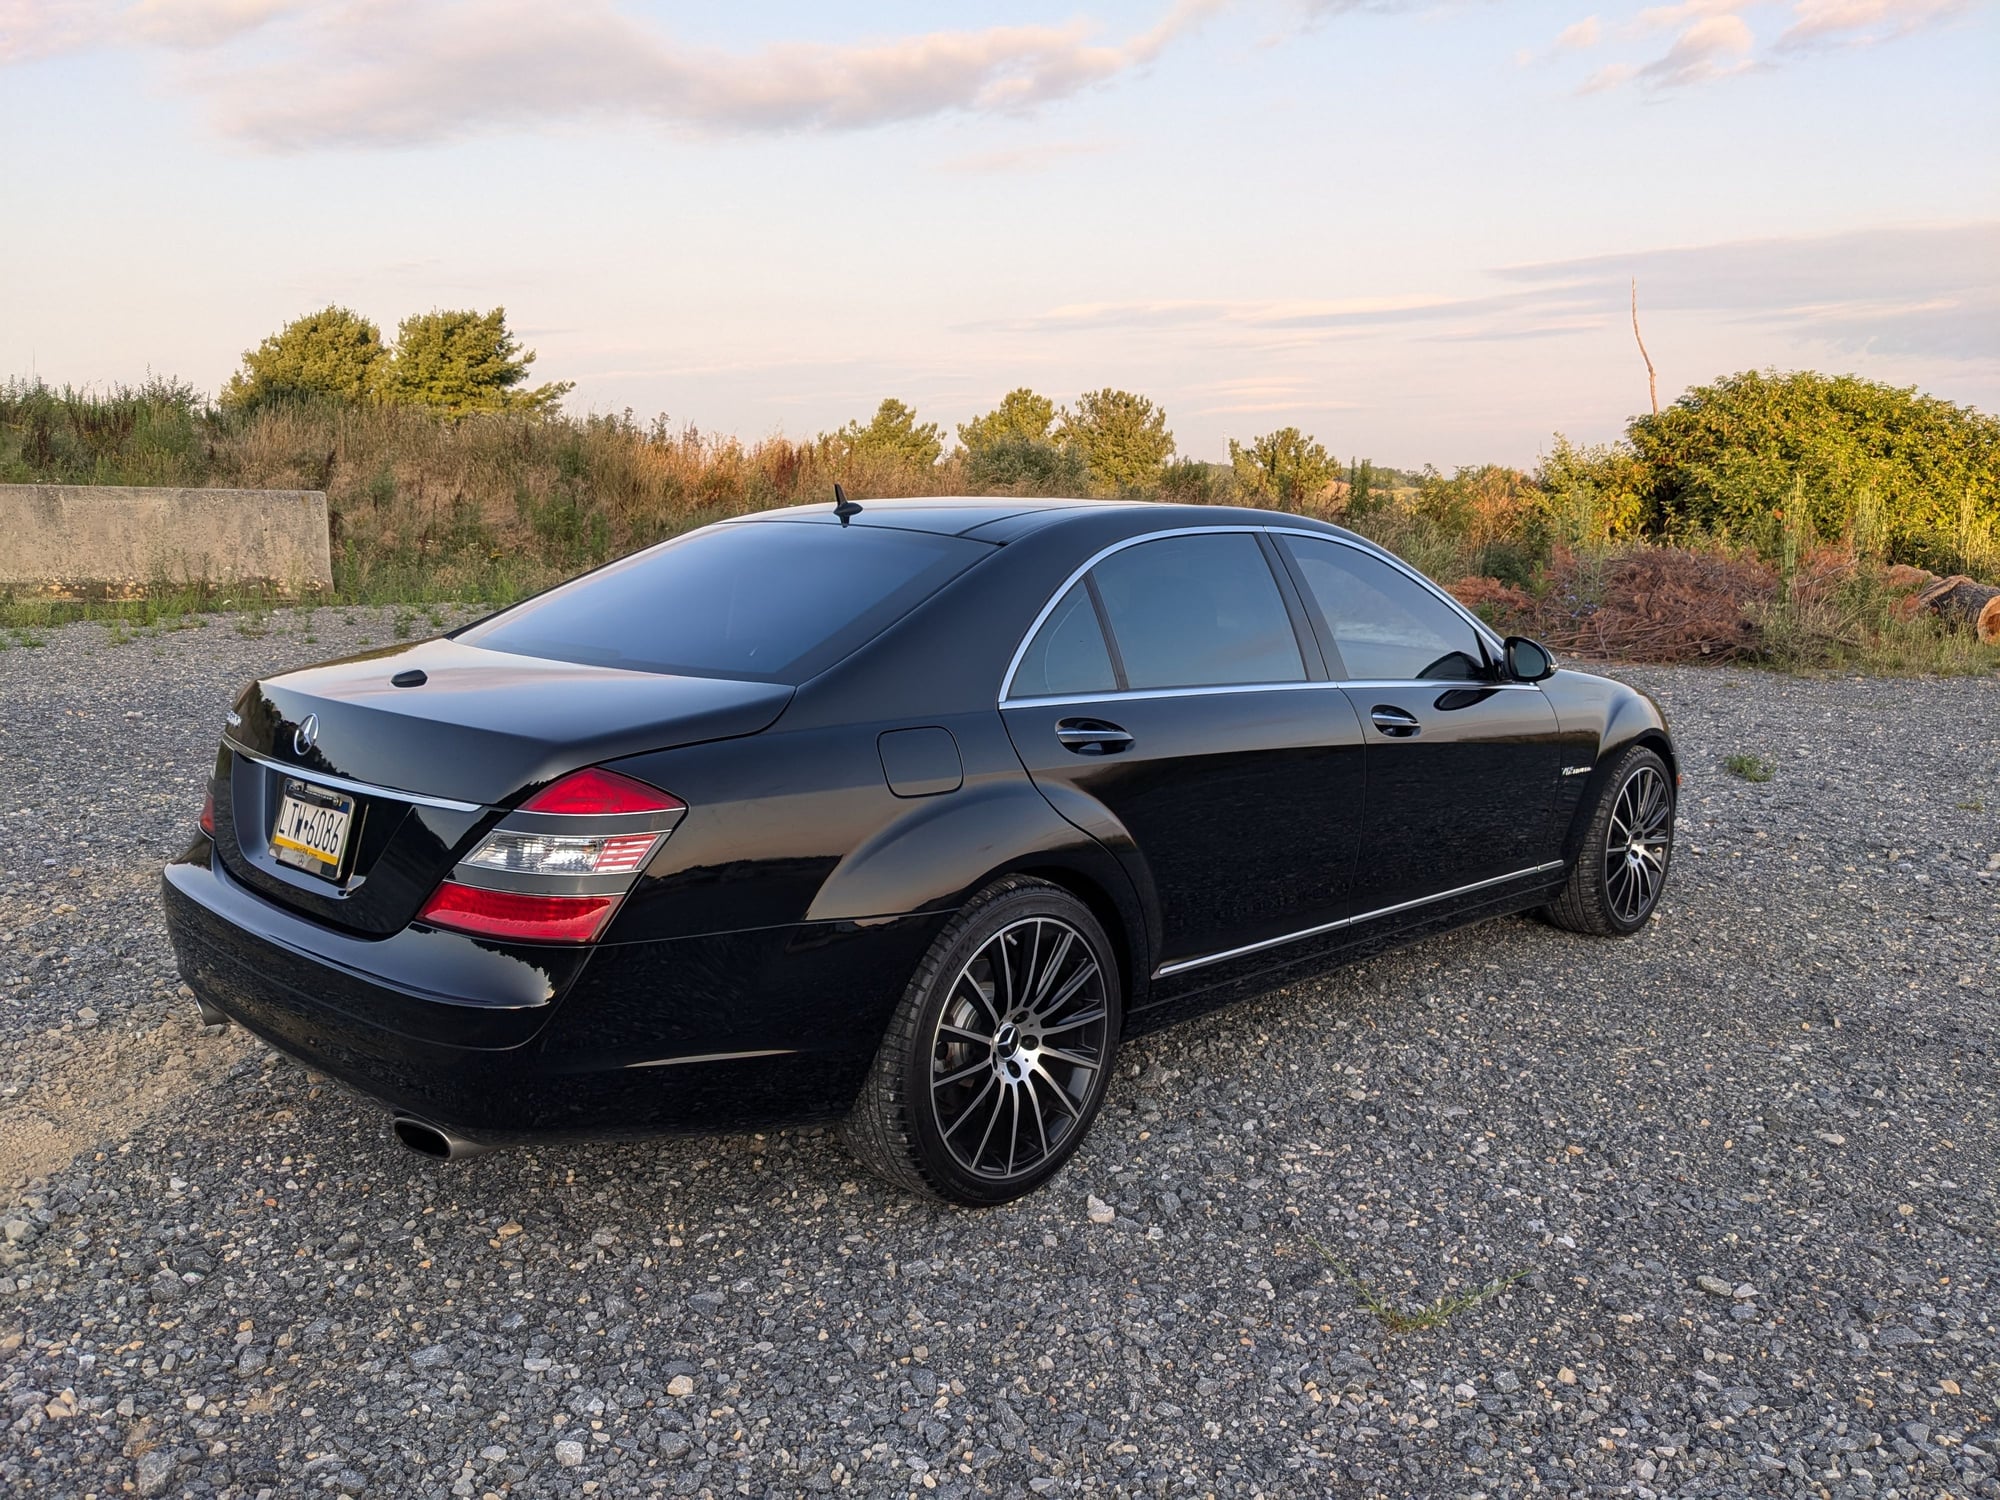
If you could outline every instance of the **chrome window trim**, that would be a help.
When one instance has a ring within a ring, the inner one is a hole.
[[[1563,869],[1563,861],[1557,860],[1450,889],[1245,946],[1161,965],[1154,972],[1153,978],[1159,979],[1354,926],[1372,920],[1509,882]]]
[[[1457,614],[1500,657],[1505,645],[1493,631],[1450,595],[1394,555],[1339,536],[1294,527],[1236,524],[1174,528],[1133,536],[1105,546],[1085,560],[1053,591],[1022,637],[1006,668],[997,702],[1002,707],[1058,703],[1108,702],[1142,698],[1337,686],[1414,687],[1451,686],[1450,680],[1418,680],[1400,681],[1360,679],[1320,682],[1304,679],[1279,683],[1222,684],[1145,690],[1135,689],[1102,694],[1047,696],[1015,698],[1011,695],[1015,677],[1027,651],[1058,604],[1098,563],[1127,548],[1148,542],[1184,536],[1235,534],[1297,536],[1338,545],[1387,563]],[[1479,684],[1487,688],[1539,688],[1538,683]]]
[[[1445,590],[1387,550],[1360,546],[1346,538],[1290,527],[1269,527],[1271,534],[1298,536],[1342,546],[1387,563],[1457,614],[1482,639],[1498,653],[1504,649],[1504,641],[1487,625]]]
[[[999,706],[1003,709],[1252,693],[1336,689],[1407,690],[1449,692],[1541,691],[1537,683],[1486,683],[1465,679],[1355,680],[1238,684],[1149,690],[1135,689],[1094,694],[1054,695],[1004,699]]]
[[[234,754],[302,781],[343,791],[457,812],[478,812],[484,810],[484,804],[422,794],[363,782],[276,760],[247,748],[224,735],[223,742]]]

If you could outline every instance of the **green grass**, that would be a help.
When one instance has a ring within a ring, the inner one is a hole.
[[[1725,757],[1724,767],[1731,774],[1745,781],[1755,783],[1767,783],[1773,779],[1776,769],[1773,763],[1755,755],[1738,752]]]
[[[1315,1238],[1308,1236],[1308,1242],[1354,1292],[1361,1307],[1375,1317],[1389,1335],[1402,1335],[1436,1328],[1498,1296],[1532,1271],[1526,1269],[1493,1279],[1463,1293],[1441,1296],[1421,1306],[1403,1306],[1373,1288]]]

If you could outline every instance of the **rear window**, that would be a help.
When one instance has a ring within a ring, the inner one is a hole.
[[[619,561],[514,607],[456,637],[469,644],[521,655],[650,672],[784,682],[801,682],[860,646],[993,549],[990,544],[905,530],[786,522],[754,522],[710,528]]]

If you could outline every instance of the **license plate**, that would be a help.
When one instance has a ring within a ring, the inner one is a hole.
[[[331,879],[336,879],[344,855],[354,808],[353,799],[295,779],[285,783],[271,839],[271,853],[280,862]]]

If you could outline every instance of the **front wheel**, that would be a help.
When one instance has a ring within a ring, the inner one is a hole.
[[[1552,923],[1573,931],[1604,936],[1625,936],[1640,930],[1655,909],[1665,885],[1672,849],[1675,798],[1671,775],[1659,754],[1644,746],[1634,746],[1623,752],[1605,781],[1578,856],[1562,894],[1545,911]]]
[[[1012,876],[987,888],[964,907],[936,940],[906,991],[844,1130],[847,1145],[861,1162],[895,1185],[944,1201],[976,1207],[1003,1203],[1030,1192],[1053,1176],[1076,1150],[1104,1097],[1118,1036],[1120,987],[1115,956],[1101,926],[1086,905],[1058,885]]]

